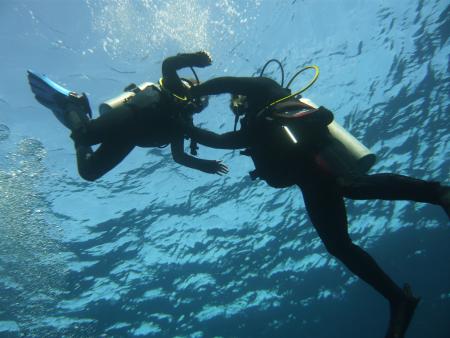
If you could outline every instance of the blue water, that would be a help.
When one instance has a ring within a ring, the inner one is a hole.
[[[335,112],[336,119],[378,155],[379,160],[371,172],[393,172],[450,183],[449,51],[450,9],[448,1],[442,0],[302,0],[178,0],[22,1],[4,0],[0,2],[0,264],[0,337],[324,337],[383,337],[388,318],[388,306],[382,298],[327,254],[306,216],[298,189],[274,189],[248,178],[247,172],[253,168],[251,161],[235,152],[199,148],[201,158],[221,159],[231,167],[226,177],[212,176],[174,164],[168,149],[136,149],[115,169],[93,184],[83,181],[77,174],[73,146],[67,132],[48,111],[35,101],[26,83],[26,69],[33,69],[74,90],[87,93],[93,107],[117,94],[130,82],[157,81],[163,58],[181,52],[208,50],[213,56],[213,66],[198,71],[202,79],[226,75],[247,76],[256,74],[267,59],[280,58],[289,76],[304,65],[317,64],[322,71],[318,82],[305,95]],[[435,206],[405,202],[371,201],[347,201],[351,234],[355,242],[367,249],[398,283],[409,281],[422,300],[407,336],[411,338],[450,338],[450,228],[444,212]],[[217,131],[228,131],[234,126],[226,96],[211,99],[209,108],[196,117],[196,124]],[[301,87],[311,76],[305,73],[292,86]],[[276,67],[270,67],[267,73],[279,80]]]

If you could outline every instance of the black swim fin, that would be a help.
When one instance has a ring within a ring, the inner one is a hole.
[[[408,284],[404,284],[403,290],[405,297],[403,301],[393,308],[391,308],[391,316],[388,329],[385,338],[404,338],[406,332],[408,328],[420,299],[413,296],[411,288]]]

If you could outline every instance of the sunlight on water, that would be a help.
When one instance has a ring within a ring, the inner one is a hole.
[[[101,34],[102,46],[105,52],[113,58],[127,57],[136,58],[143,58],[158,50],[169,50],[175,47],[181,51],[204,50],[212,50],[216,42],[230,41],[234,39],[236,25],[244,25],[254,20],[256,16],[248,15],[249,11],[259,8],[260,1],[254,0],[245,2],[230,0],[209,1],[189,0],[180,0],[167,2],[156,0],[135,0],[95,1],[86,0],[92,15],[93,29]],[[220,37],[215,41],[213,37]]]
[[[4,124],[0,124],[0,141],[4,141],[8,139],[10,135],[10,130],[8,126]]]

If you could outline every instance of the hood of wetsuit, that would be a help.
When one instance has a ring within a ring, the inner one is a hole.
[[[207,96],[203,96],[199,97],[193,97],[189,98],[189,102],[188,105],[191,109],[193,114],[198,113],[199,113],[207,107],[209,103],[209,97]],[[199,84],[198,80],[193,79],[189,79],[183,78],[181,79],[185,87],[189,90],[190,88],[195,86]]]
[[[230,104],[230,108],[234,114],[235,116],[239,117],[245,115],[248,109],[248,103],[247,96],[241,95],[232,95],[231,98]]]

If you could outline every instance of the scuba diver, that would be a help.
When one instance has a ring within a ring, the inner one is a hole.
[[[70,91],[57,84],[45,76],[28,71],[28,77],[31,88],[37,100],[52,111],[61,123],[71,130],[71,136],[75,145],[79,176],[88,181],[95,181],[120,163],[131,151],[135,146],[144,147],[163,147],[170,144],[173,159],[179,164],[208,173],[221,175],[228,173],[228,168],[220,161],[199,159],[184,153],[185,125],[193,125],[192,115],[205,109],[208,103],[208,97],[186,98],[188,87],[193,87],[199,82],[196,74],[192,67],[206,67],[212,63],[208,52],[202,52],[182,54],[166,58],[162,64],[162,76],[159,85],[147,82],[140,85],[131,84],[125,88],[124,93],[101,104],[99,108],[100,117],[93,119],[87,96]],[[195,84],[192,80],[179,78],[177,70],[190,67],[197,79]],[[191,141],[191,154],[196,155],[196,144]],[[92,145],[101,144],[94,152]]]
[[[366,171],[372,166],[375,160],[373,155],[334,121],[333,113],[324,107],[318,107],[306,100],[298,98],[300,92],[294,93],[271,79],[263,76],[263,70],[260,77],[221,77],[212,79],[190,89],[190,95],[194,97],[227,93],[232,94],[230,106],[236,117],[234,131],[222,134],[191,127],[188,133],[196,142],[213,148],[230,149],[245,148],[241,153],[252,158],[255,168],[250,174],[253,179],[258,178],[265,180],[271,187],[280,188],[296,185],[300,188],[309,217],[328,252],[339,260],[354,274],[370,285],[388,300],[390,305],[390,320],[386,338],[400,338],[404,336],[419,300],[413,295],[409,285],[399,286],[384,272],[369,254],[353,242],[349,235],[347,215],[344,198],[359,200],[381,199],[386,200],[406,200],[441,205],[449,216],[450,206],[450,188],[437,182],[426,181],[396,174],[388,173],[367,175]],[[236,131],[236,126],[240,116],[241,128]]]

